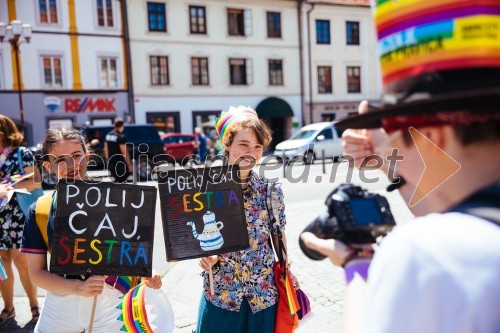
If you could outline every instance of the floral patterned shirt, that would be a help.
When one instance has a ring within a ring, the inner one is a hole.
[[[219,255],[219,261],[213,269],[214,285],[214,296],[210,295],[208,274],[203,271],[204,281],[204,292],[206,299],[216,306],[231,311],[239,311],[242,303],[246,297],[251,308],[254,313],[274,305],[278,298],[278,292],[274,280],[273,266],[274,262],[274,253],[268,241],[270,237],[270,222],[266,208],[266,180],[258,177],[256,173],[252,172],[247,185],[243,190],[244,207],[247,223],[250,247],[245,250]],[[283,233],[286,221],[284,209],[283,193],[279,187],[272,194],[272,203],[277,221]],[[273,232],[277,232],[277,226],[273,225]]]

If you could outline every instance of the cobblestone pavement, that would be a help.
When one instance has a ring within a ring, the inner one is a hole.
[[[320,164],[310,167],[308,180],[303,183],[282,179],[282,169],[263,172],[267,178],[279,177],[285,194],[287,221],[286,234],[288,242],[289,256],[293,263],[291,269],[298,279],[302,288],[310,298],[313,315],[299,326],[298,332],[340,332],[344,310],[344,293],[345,285],[342,270],[332,265],[328,260],[314,261],[307,258],[301,251],[298,244],[298,237],[303,228],[315,218],[324,208],[324,200],[327,194],[341,181],[349,180],[349,173],[345,165],[338,164],[326,164],[326,174],[322,174],[322,168]],[[163,289],[172,305],[175,317],[175,332],[192,332],[195,328],[198,305],[202,290],[201,270],[198,266],[197,259],[168,264],[165,259],[164,244],[159,205],[157,205],[157,224],[155,232],[155,254],[153,260],[153,268],[160,273],[168,272],[163,280]],[[369,171],[364,175],[372,179],[378,176],[381,180],[371,183],[361,183],[357,171],[352,174],[352,182],[357,183],[370,190],[387,196],[394,214],[398,223],[406,221],[412,217],[398,193],[386,193],[387,180],[376,171]],[[17,278],[15,305],[18,319],[21,327],[30,319],[28,303]],[[305,167],[299,165],[289,170],[289,176],[297,178],[304,173]],[[0,326],[0,332],[30,332],[19,330],[3,330]],[[336,183],[330,182],[333,171]]]

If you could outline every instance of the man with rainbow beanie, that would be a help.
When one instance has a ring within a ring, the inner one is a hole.
[[[395,151],[404,158],[396,164],[395,175],[400,177],[399,190],[411,210],[419,217],[395,228],[376,248],[374,255],[360,256],[357,250],[339,241],[319,239],[309,232],[300,236],[307,246],[328,256],[334,264],[344,267],[347,285],[346,300],[346,332],[364,332],[487,333],[500,332],[500,193],[500,0],[379,0],[374,10],[384,89],[381,107],[374,109],[364,102],[360,106],[360,114],[340,122],[337,126],[350,129],[343,134],[345,152],[353,157],[358,166],[366,156],[376,153],[385,158]]]

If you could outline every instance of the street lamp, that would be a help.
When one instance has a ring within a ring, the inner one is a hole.
[[[31,39],[32,31],[32,26],[29,24],[24,24],[19,20],[14,20],[10,22],[10,26],[0,21],[0,42],[7,41],[11,44],[14,51],[16,64],[17,74],[18,92],[20,112],[20,130],[24,135],[24,116],[22,99],[20,67],[19,62],[19,50],[20,44],[25,43],[23,42],[29,43]]]

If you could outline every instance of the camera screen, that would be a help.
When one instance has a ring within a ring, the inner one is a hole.
[[[352,199],[348,201],[356,221],[356,225],[360,225],[381,224],[383,220],[378,207],[374,199]]]

